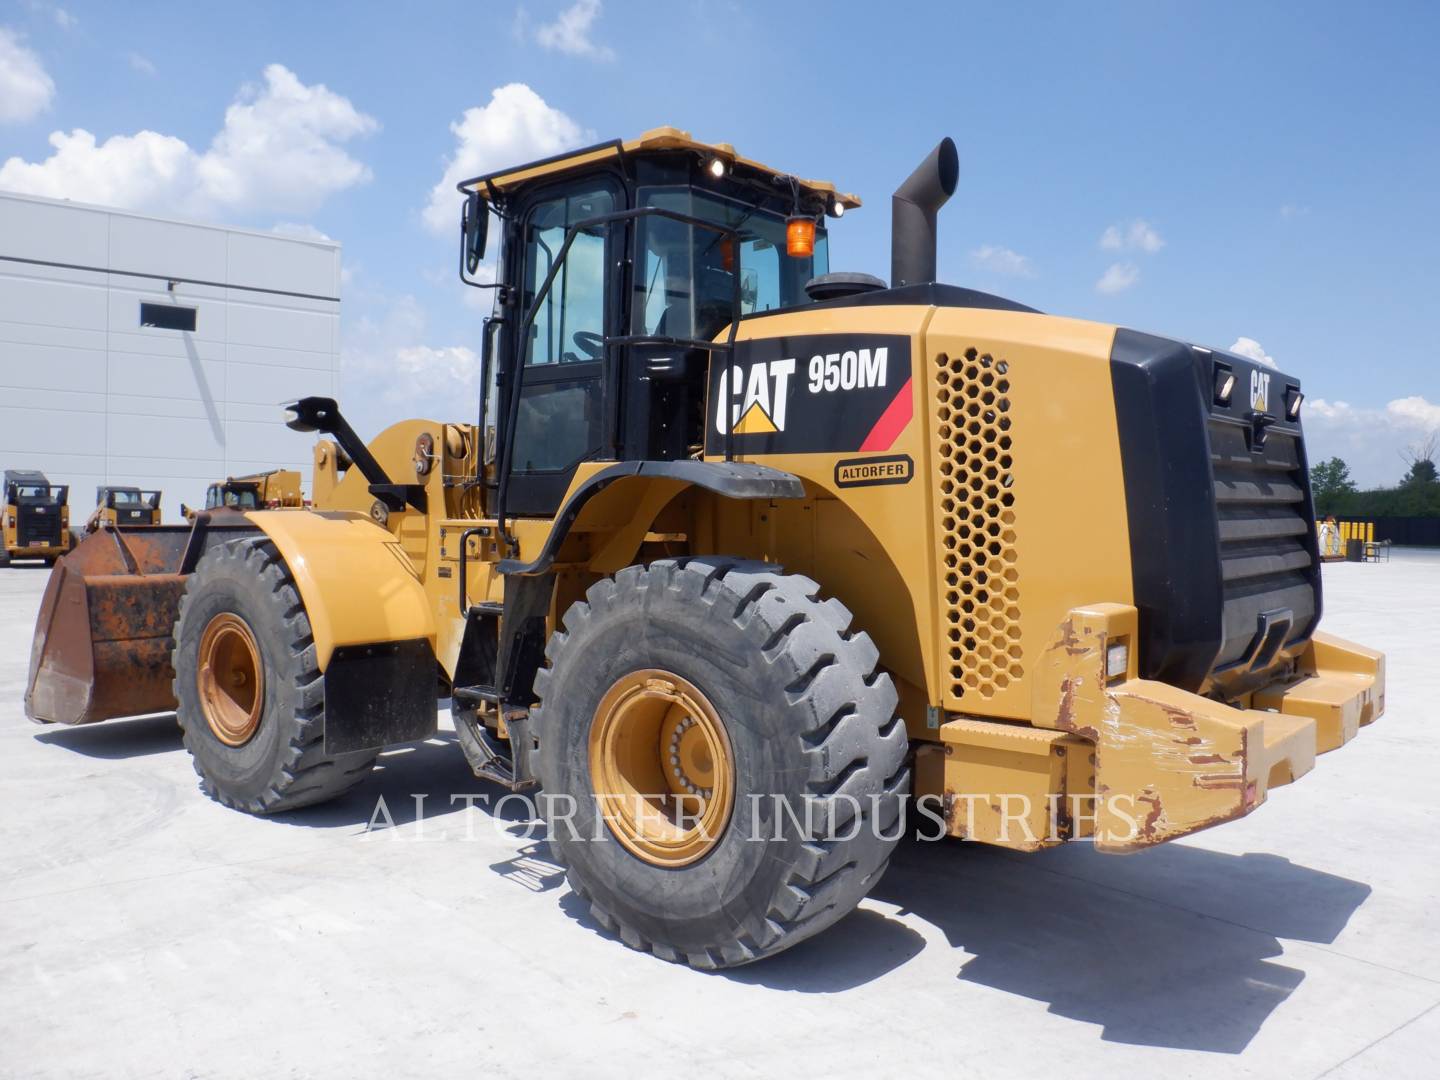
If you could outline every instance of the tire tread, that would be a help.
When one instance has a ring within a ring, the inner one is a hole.
[[[550,668],[566,665],[569,636],[628,589],[673,589],[711,607],[733,597],[729,617],[742,628],[759,619],[763,625],[762,652],[770,659],[787,653],[800,675],[786,691],[792,705],[810,701],[819,719],[813,727],[794,733],[810,766],[805,793],[820,802],[857,790],[880,796],[887,825],[908,791],[910,771],[907,732],[896,712],[897,695],[891,678],[877,667],[880,654],[867,634],[851,629],[851,613],[837,598],[821,599],[818,583],[764,562],[709,556],[662,559],[643,567],[629,567],[591,586],[584,599],[571,606],[545,649]],[[851,840],[809,838],[779,885],[764,916],[762,937],[741,931],[721,947],[685,952],[647,938],[597,901],[567,864],[562,850],[552,844],[555,859],[565,868],[569,886],[587,906],[595,922],[631,947],[702,970],[739,965],[778,953],[822,930],[849,912],[882,876],[899,837],[876,837],[862,826]],[[535,729],[543,732],[545,699],[552,683],[548,669],[536,681]],[[872,818],[876,803],[861,799],[861,815]],[[830,815],[821,815],[820,832]]]

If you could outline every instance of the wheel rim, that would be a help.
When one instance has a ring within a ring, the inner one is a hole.
[[[212,617],[202,635],[198,653],[197,684],[202,712],[214,736],[227,746],[238,747],[248,742],[258,728],[264,701],[264,673],[255,636],[246,622],[234,613],[224,612]]]
[[[706,696],[690,682],[670,672],[647,668],[620,678],[602,698],[591,726],[589,756],[592,787],[600,809],[614,837],[633,854],[652,865],[671,867],[687,865],[701,858],[718,843],[730,819],[734,797],[734,761],[726,729]]]

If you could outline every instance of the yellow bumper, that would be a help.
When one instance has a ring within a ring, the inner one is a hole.
[[[58,545],[36,545],[24,547],[12,547],[6,552],[11,559],[23,559],[56,558],[67,553],[69,549],[67,544],[63,543]]]
[[[1102,851],[1124,852],[1154,845],[1246,814],[1264,801],[1269,791],[1299,778],[1313,767],[1316,755],[1340,747],[1384,711],[1384,655],[1319,633],[1298,659],[1294,676],[1256,691],[1238,708],[1135,675],[1138,618],[1134,607],[1105,604],[1072,610],[1037,663],[1031,726],[955,716],[939,726],[937,740],[916,752],[917,809],[940,820],[947,834],[1029,851],[1077,838],[1091,838]],[[1116,653],[1106,665],[1111,645],[1126,647]]]
[[[1300,658],[1295,676],[1252,693],[1248,708],[1237,708],[1160,683],[1133,677],[1135,648],[1128,648],[1128,671],[1107,672],[1107,653],[1110,643],[1130,645],[1138,639],[1136,609],[1123,605],[1097,605],[1072,611],[1041,660],[1034,714],[1034,724],[1077,736],[1094,745],[1094,819],[1090,827],[1097,846],[1106,851],[1128,851],[1169,840],[1246,814],[1264,801],[1269,791],[1299,778],[1313,767],[1316,755],[1340,747],[1384,711],[1384,657],[1379,653],[1318,632]]]

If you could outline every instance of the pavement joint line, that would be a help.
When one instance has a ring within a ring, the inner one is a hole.
[[[1435,1010],[1440,1007],[1440,1000],[1433,1003],[1419,1013],[1403,1022],[1392,1030],[1380,1036],[1316,1076],[1314,1080],[1322,1080],[1350,1062],[1361,1056]]]

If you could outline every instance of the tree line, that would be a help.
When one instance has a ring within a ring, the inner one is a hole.
[[[1333,457],[1311,467],[1310,474],[1316,513],[1321,517],[1333,515],[1338,518],[1415,517],[1440,517],[1440,473],[1434,459],[1440,448],[1440,430],[1401,453],[1409,468],[1397,486],[1361,490],[1351,479],[1348,466],[1340,457]]]

